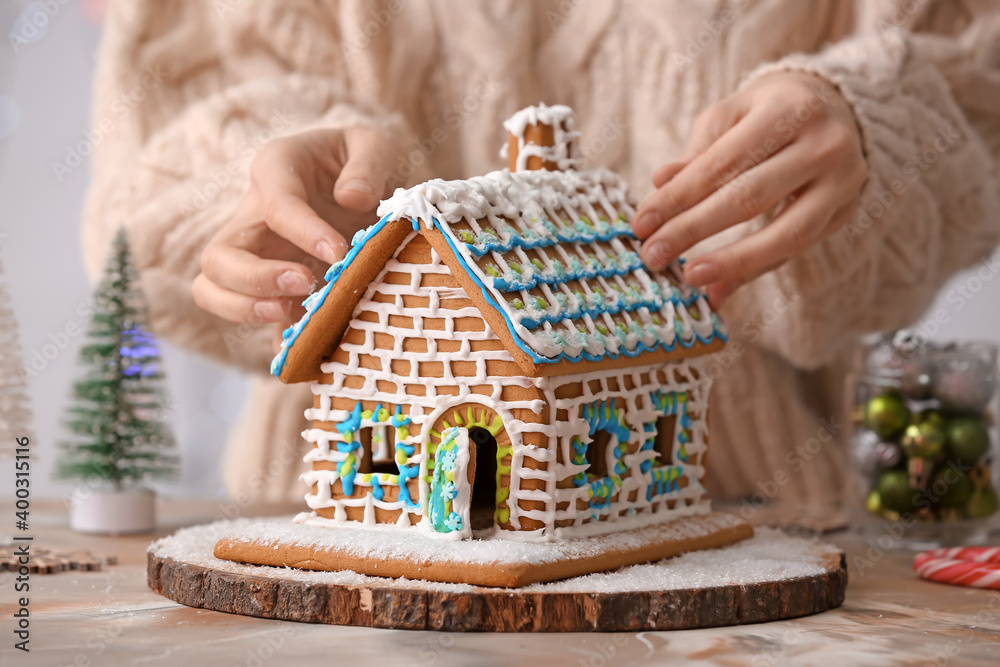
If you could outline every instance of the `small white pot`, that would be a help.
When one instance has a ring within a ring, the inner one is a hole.
[[[151,532],[155,527],[155,495],[153,491],[141,489],[121,491],[102,491],[92,490],[88,493],[75,495],[72,499],[70,521],[71,528],[77,532],[116,535]]]

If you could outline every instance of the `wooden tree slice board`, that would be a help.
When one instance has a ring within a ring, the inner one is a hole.
[[[600,632],[683,629],[753,623],[804,616],[833,608],[843,603],[847,582],[845,556],[834,548],[810,539],[787,537],[778,531],[762,528],[754,538],[716,550],[694,553],[651,564],[633,566],[614,573],[594,575],[515,590],[364,576],[349,572],[315,572],[240,564],[215,558],[211,553],[218,538],[239,529],[239,519],[185,529],[152,545],[148,554],[147,582],[153,591],[188,606],[257,617],[315,623],[421,630],[519,632]],[[737,561],[745,572],[732,573]]]

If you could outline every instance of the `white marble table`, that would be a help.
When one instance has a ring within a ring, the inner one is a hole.
[[[32,577],[30,655],[12,649],[13,578],[8,572],[0,575],[0,665],[246,665],[434,666],[569,665],[573,666],[695,664],[726,665],[1000,665],[1000,592],[979,591],[919,581],[911,572],[911,551],[872,551],[857,537],[843,532],[828,538],[847,552],[851,579],[843,607],[812,617],[766,624],[690,631],[610,634],[520,635],[452,634],[309,625],[244,617],[184,607],[152,593],[145,584],[145,549],[152,537],[105,538],[82,536],[69,531],[62,508],[51,506],[34,512],[36,544],[49,548],[87,548],[96,553],[117,554],[120,563],[98,572],[70,572]],[[205,503],[172,503],[162,509],[164,535],[178,527],[222,517],[221,506]],[[270,513],[287,513],[295,508],[270,508]]]

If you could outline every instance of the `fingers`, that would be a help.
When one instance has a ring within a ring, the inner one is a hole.
[[[667,221],[700,201],[742,173],[763,162],[790,143],[792,137],[772,135],[773,119],[770,113],[763,111],[755,111],[744,118],[715,142],[704,152],[695,157],[667,184],[651,196],[639,209],[633,227],[638,238],[645,238]]]
[[[666,164],[660,167],[654,172],[653,179],[654,187],[658,189],[662,187],[678,173],[679,173],[687,163],[678,161]]]
[[[248,251],[228,243],[209,243],[203,253],[201,260],[202,272],[209,280],[223,288],[255,297],[303,296],[309,294],[315,278],[304,265],[292,262],[267,259],[263,259]]]
[[[279,140],[269,143],[255,158],[250,169],[253,186],[258,190],[265,220],[271,229],[307,253],[331,264],[343,257],[348,247],[346,240],[315,212],[307,202],[307,193],[301,177],[298,173],[297,155],[294,147]]]
[[[745,238],[714,251],[689,263],[685,268],[685,279],[694,286],[699,287],[715,283],[734,283],[738,285],[760,274],[773,265],[778,265],[792,256],[805,250],[823,237],[830,222],[838,210],[834,208],[838,200],[836,187],[828,182],[814,186],[793,202],[767,226]]]
[[[757,275],[745,278],[732,280],[715,282],[707,286],[705,290],[709,303],[713,309],[717,310],[721,308],[729,298],[735,292],[744,285],[751,282],[759,276],[778,269],[789,260],[785,259],[768,266],[761,270]]]
[[[741,95],[737,94],[726,98],[708,108],[697,117],[692,127],[691,136],[680,161],[686,163],[703,152],[720,137],[732,128],[747,111]]]
[[[257,298],[226,289],[214,283],[203,273],[197,276],[192,286],[192,291],[196,303],[202,308],[230,321],[256,324],[278,322],[286,318],[290,308],[290,300],[280,298]]]
[[[755,280],[765,274],[776,270],[785,264],[791,258],[787,257],[762,268],[751,275],[745,276],[730,280],[722,280],[708,285],[706,291],[710,305],[715,309],[721,308],[731,295],[743,286]],[[852,220],[857,211],[858,203],[857,200],[839,209],[833,216],[819,236],[818,241],[821,241],[834,233]]]
[[[801,144],[793,144],[770,159],[750,169],[661,226],[646,239],[641,250],[643,262],[651,269],[658,271],[699,242],[733,225],[750,219],[766,211],[816,177],[822,167],[811,159],[809,148]]]
[[[380,131],[364,129],[354,129],[345,133],[347,160],[342,169],[335,185],[334,196],[338,204],[349,210],[360,211],[369,211],[375,208],[380,200],[388,196],[395,187],[401,183],[402,178],[398,173],[398,161],[402,152],[397,142]]]

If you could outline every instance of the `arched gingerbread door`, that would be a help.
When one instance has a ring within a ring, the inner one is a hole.
[[[462,448],[468,450],[468,469],[456,481],[455,498],[461,498],[461,484],[468,484],[469,512],[469,525],[472,530],[484,530],[496,525],[501,526],[509,521],[510,468],[513,449],[501,417],[495,410],[476,402],[466,402],[447,409],[436,420],[430,434],[430,455],[428,461],[428,474],[431,478],[429,506],[436,501],[434,484],[439,448],[442,442],[449,442],[442,451],[447,466],[451,467],[453,455],[460,464]],[[445,476],[439,473],[440,489],[444,489]]]

